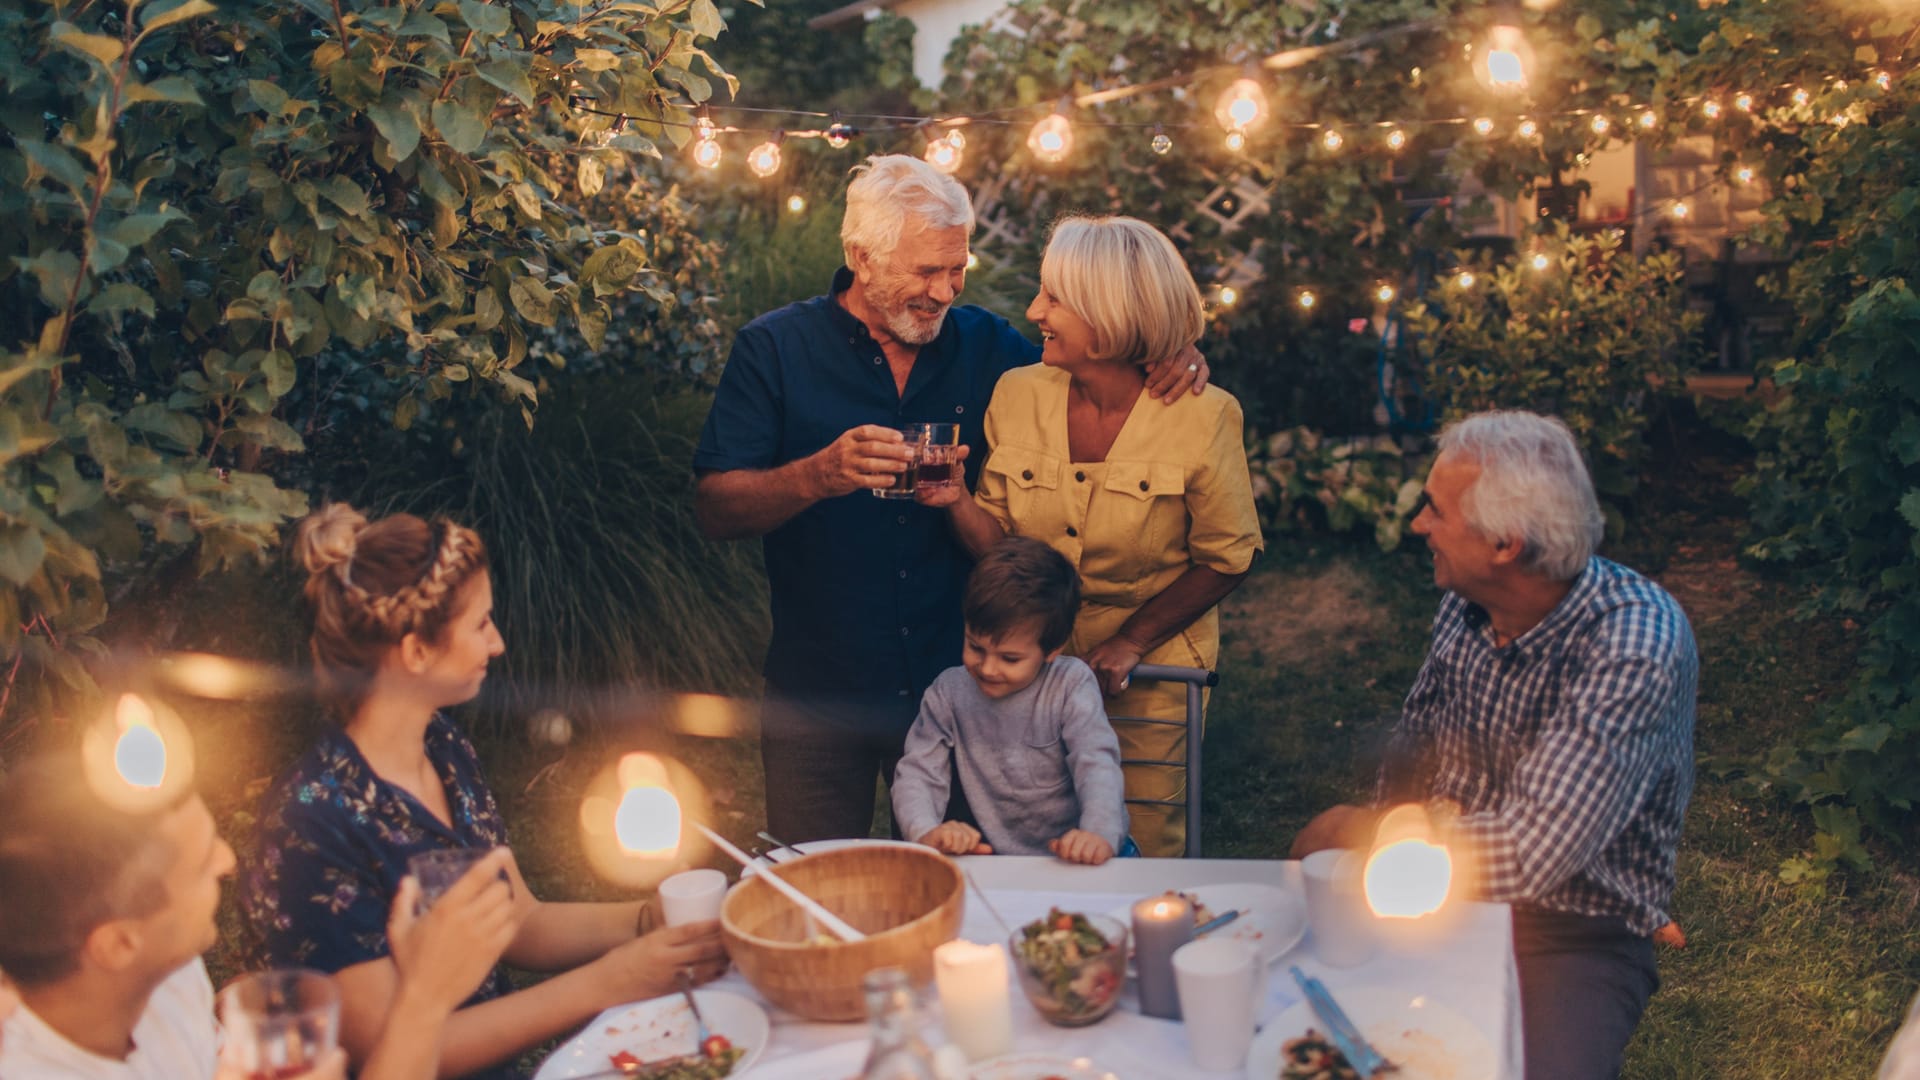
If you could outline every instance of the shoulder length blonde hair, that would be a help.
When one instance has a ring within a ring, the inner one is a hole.
[[[1138,219],[1121,216],[1072,216],[1055,223],[1041,266],[1041,287],[1088,324],[1093,334],[1092,358],[1140,364],[1167,359],[1198,340],[1204,329],[1203,300],[1191,274],[1173,243],[1159,230]]]

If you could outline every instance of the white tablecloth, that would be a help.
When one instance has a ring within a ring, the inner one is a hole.
[[[1286,968],[1294,964],[1322,979],[1337,997],[1343,989],[1383,986],[1432,996],[1466,1017],[1487,1036],[1503,1059],[1499,1080],[1521,1080],[1521,1023],[1509,910],[1505,905],[1471,904],[1443,939],[1386,944],[1370,962],[1351,968],[1328,968],[1314,957],[1312,934],[1270,967],[1266,1000],[1257,1017],[1263,1024],[1302,999]],[[1053,904],[1102,913],[1164,889],[1247,882],[1274,885],[1303,894],[1298,863],[1266,860],[1168,859],[1115,859],[1100,867],[1075,866],[1045,857],[982,856],[960,859],[1005,918],[1016,927],[1041,916]],[[1206,1077],[1240,1077],[1242,1072],[1206,1073],[1193,1064],[1181,1024],[1139,1015],[1131,988],[1115,1013],[1094,1026],[1070,1030],[1046,1024],[1013,985],[1014,1049],[1088,1057],[1123,1080],[1181,1080]],[[747,1080],[837,1080],[857,1074],[866,1050],[866,1025],[815,1023],[766,1005],[774,1025],[770,1045],[755,1066],[742,1075]],[[1006,938],[991,915],[969,897],[961,935],[972,942],[999,943]],[[713,985],[762,1000],[736,971]],[[937,1015],[937,996],[928,990],[925,1006]]]

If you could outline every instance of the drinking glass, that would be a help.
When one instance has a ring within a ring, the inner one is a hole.
[[[225,1032],[224,1061],[251,1080],[277,1080],[310,1071],[337,1046],[340,1008],[339,988],[329,976],[308,969],[277,969],[243,975],[223,989],[219,999],[219,1013]]]
[[[912,499],[919,487],[933,488],[949,486],[959,481],[960,465],[958,457],[959,425],[951,423],[916,423],[901,426],[899,430],[906,444],[915,453],[904,472],[896,475],[891,487],[870,489],[874,496],[889,499]]]
[[[491,853],[489,848],[449,848],[416,853],[408,859],[408,871],[419,883],[420,895],[417,907],[419,912],[424,913],[476,863]]]
[[[668,927],[718,919],[728,886],[724,873],[715,869],[703,868],[684,871],[666,879],[658,888],[664,924]]]

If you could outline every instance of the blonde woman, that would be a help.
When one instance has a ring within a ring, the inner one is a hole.
[[[1262,546],[1243,443],[1239,402],[1218,387],[1147,408],[1145,363],[1193,345],[1203,330],[1202,298],[1178,252],[1163,233],[1127,217],[1073,217],[1056,224],[1042,262],[1040,291],[1026,313],[1043,334],[1042,364],[1003,374],[984,418],[989,452],[971,501],[956,493],[925,497],[929,505],[946,505],[962,543],[977,556],[1006,534],[1039,538],[1066,556],[1082,575],[1083,601],[1067,651],[1091,665],[1108,697],[1108,715],[1178,719],[1185,717],[1184,687],[1127,683],[1137,663],[1213,668],[1218,658],[1218,602],[1237,586]],[[1173,807],[1131,805],[1132,836],[1145,855],[1180,855],[1184,849],[1185,821]],[[1184,751],[1184,733],[1158,725],[1127,725],[1119,730],[1124,758],[1178,759]],[[1185,794],[1183,771],[1165,766],[1126,766],[1128,799],[1174,799]]]
[[[506,831],[470,741],[440,710],[473,699],[504,643],[492,620],[492,593],[484,544],[470,528],[401,514],[371,522],[348,506],[335,503],[306,519],[296,544],[309,576],[305,593],[316,619],[310,642],[318,680],[331,694],[341,720],[269,792],[263,804],[256,853],[244,870],[240,898],[256,962],[313,967],[334,974],[342,989],[341,1040],[357,1064],[366,1061],[386,1022],[398,980],[386,932],[386,912],[414,854],[440,849],[504,847]],[[727,962],[715,922],[647,932],[651,909],[639,903],[551,903],[533,897],[509,856],[506,863],[521,923],[503,957],[514,967],[562,974],[517,992],[498,969],[446,1024],[441,1076],[518,1077],[512,1064],[520,1054],[581,1024],[606,1006],[670,993],[683,970],[702,983],[720,975]]]

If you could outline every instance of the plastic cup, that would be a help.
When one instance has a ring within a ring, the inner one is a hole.
[[[1242,1067],[1252,1038],[1257,1007],[1266,995],[1263,980],[1267,971],[1258,950],[1233,939],[1206,939],[1185,944],[1173,953],[1172,961],[1183,1022],[1195,1064],[1207,1072],[1233,1070]]]
[[[1358,852],[1331,848],[1308,855],[1301,863],[1310,923],[1319,959],[1330,966],[1349,967],[1364,963],[1374,955],[1377,945],[1376,919],[1368,908],[1362,889],[1364,856]]]
[[[314,970],[278,969],[243,975],[227,986],[219,997],[219,1013],[225,1032],[224,1061],[250,1080],[275,1080],[308,1072],[337,1047],[340,1005],[339,989],[331,978]]]
[[[673,926],[718,919],[728,886],[726,875],[717,869],[693,869],[676,874],[663,881],[658,890],[665,926]]]

